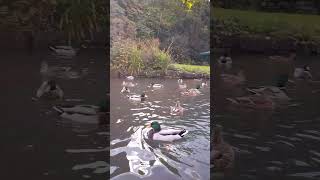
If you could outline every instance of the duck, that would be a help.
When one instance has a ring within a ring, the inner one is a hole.
[[[248,91],[254,94],[269,97],[274,101],[278,103],[285,103],[289,101],[290,99],[286,93],[285,90],[286,89],[282,87],[272,86],[261,86],[263,87],[255,88],[247,88]]]
[[[67,56],[71,56],[71,57],[76,55],[77,54],[77,50],[70,46],[49,46],[49,49],[55,53],[59,55]]]
[[[44,77],[55,77],[65,79],[73,79],[80,78],[87,75],[88,74],[87,70],[84,69],[79,72],[74,71],[70,70],[73,68],[69,67],[59,67],[55,66],[53,67],[49,67],[46,61],[44,61],[41,63],[40,74]]]
[[[182,114],[184,110],[183,106],[182,108],[180,102],[181,101],[177,101],[175,106],[170,106],[170,114],[175,115]]]
[[[230,104],[238,109],[236,110],[250,111],[254,110],[273,111],[275,107],[275,103],[274,102],[270,97],[261,95],[250,95],[248,96],[239,97],[233,98],[228,98],[226,99],[232,103]]]
[[[201,83],[202,79],[202,78],[198,79],[193,79],[194,81],[198,81],[199,82],[200,81]]]
[[[295,52],[291,52],[288,57],[282,56],[269,56],[269,59],[275,62],[282,63],[280,62],[284,63],[288,63],[295,59],[296,58],[296,54]]]
[[[308,78],[308,80],[312,79],[312,74],[310,73],[310,69],[312,69],[308,66],[306,65],[302,68],[295,68],[294,73],[294,78],[303,80],[307,80]]]
[[[149,87],[157,89],[163,88],[163,85],[161,84],[157,84],[151,83],[149,86]]]
[[[178,84],[179,88],[182,89],[186,89],[187,87],[188,86],[184,83],[185,84]]]
[[[222,74],[220,75],[221,79],[224,83],[224,84],[232,87],[242,85],[245,81],[246,79],[244,75],[243,71],[240,71],[237,75],[229,74]]]
[[[134,80],[134,77],[132,76],[127,76],[126,79],[128,80],[132,80],[130,81]]]
[[[203,88],[207,86],[208,86],[208,84],[206,80],[205,82],[202,82],[201,85],[202,89]]]
[[[188,132],[186,129],[181,129],[169,128],[162,129],[162,128],[159,122],[155,121],[154,121],[149,125],[148,125],[144,132],[144,137],[147,139],[155,141],[171,142],[182,139]]]
[[[218,66],[220,67],[224,67],[228,69],[230,69],[232,66],[232,62],[233,62],[231,57],[226,53],[218,59]]]
[[[129,95],[127,96],[129,100],[136,101],[145,101],[147,97],[145,94],[145,93],[140,94],[142,95],[132,94],[134,95]]]
[[[136,84],[135,84],[131,82],[127,82],[123,81],[122,86],[129,87],[135,87]]]
[[[124,86],[121,91],[121,93],[130,93],[130,92],[129,88]]]
[[[107,123],[106,115],[108,111],[108,105],[106,100],[102,100],[98,105],[77,105],[69,107],[55,106],[52,108],[59,113],[60,117],[77,122],[81,123],[92,124],[98,124],[102,125]]]
[[[215,127],[213,133],[213,139],[212,146],[213,144],[213,149],[211,152],[211,160],[213,163],[213,168],[219,172],[223,172],[225,176],[231,175],[235,162],[235,154],[234,150],[230,144],[224,141],[224,140],[222,136],[222,129],[219,127]]]
[[[187,96],[196,96],[202,93],[199,91],[200,87],[200,85],[196,85],[198,86],[194,89],[190,89],[184,92],[181,92],[182,95]]]
[[[63,96],[64,94],[62,90],[56,83],[54,80],[49,80],[51,81],[44,81],[37,91],[36,96],[38,99],[44,96],[45,97],[51,99],[63,99]]]

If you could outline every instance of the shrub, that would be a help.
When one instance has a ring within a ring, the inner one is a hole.
[[[160,43],[158,39],[151,39],[149,40],[138,41],[130,40],[123,40],[114,42],[113,47],[111,49],[111,69],[120,71],[122,73],[134,75],[141,74],[141,72],[148,72],[158,70],[163,71],[161,72],[166,73],[168,67],[171,62],[171,56],[168,48],[167,50],[161,50],[159,47]]]

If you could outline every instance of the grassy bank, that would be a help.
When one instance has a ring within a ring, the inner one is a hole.
[[[193,73],[205,74],[210,75],[210,66],[191,65],[185,64],[172,64],[171,63],[170,68],[184,72]]]
[[[214,8],[213,13],[215,19],[222,23],[224,27],[219,30],[225,29],[227,31],[237,31],[240,33],[259,34],[263,34],[268,35],[274,37],[292,37],[297,38],[300,40],[314,40],[320,42],[320,16],[318,15],[289,14],[283,13],[270,13],[251,11],[234,10],[218,8]]]

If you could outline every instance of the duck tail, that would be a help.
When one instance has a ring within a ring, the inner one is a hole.
[[[61,107],[55,106],[53,106],[53,109],[57,111],[57,112],[61,114],[65,112],[64,111]]]

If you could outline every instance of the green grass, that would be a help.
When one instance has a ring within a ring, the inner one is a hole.
[[[285,13],[271,13],[252,11],[235,10],[218,8],[214,8],[213,12],[214,18],[221,20],[228,20],[237,19],[237,24],[241,25],[241,27],[246,27],[248,32],[253,33],[262,33],[267,34],[273,36],[287,36],[300,37],[306,39],[311,39],[320,40],[320,15],[289,14]]]
[[[209,76],[210,72],[210,66],[193,65],[183,64],[171,64],[171,68],[181,71],[186,72],[193,73],[197,73],[208,74]]]

